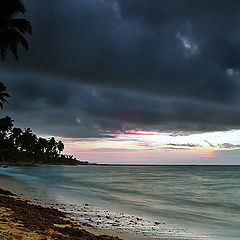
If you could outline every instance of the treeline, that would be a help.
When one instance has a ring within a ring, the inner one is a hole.
[[[30,128],[25,129],[17,128],[13,127],[13,120],[7,116],[0,119],[0,162],[4,164],[51,164],[56,165],[60,164],[75,165],[88,165],[89,163],[85,161],[79,161],[72,156],[61,154],[64,149],[64,145],[62,141],[56,141],[54,137],[47,139],[40,137],[33,133]]]
[[[7,164],[11,163],[16,164],[20,163],[39,164],[67,164],[71,165],[90,164],[85,161],[79,161],[72,156],[64,155],[60,153],[64,150],[64,144],[60,141],[56,141],[54,137],[47,139],[39,137],[39,138],[32,132],[30,128],[23,130],[20,128],[13,127],[13,120],[9,117],[0,118],[0,164]],[[18,54],[18,45],[22,45],[24,49],[28,50],[28,42],[24,35],[27,33],[32,34],[31,24],[27,19],[15,17],[20,13],[25,13],[25,8],[20,0],[0,0],[0,59],[1,61],[5,60],[7,51],[11,52],[18,62],[19,59]],[[0,82],[0,110],[3,109],[3,104],[8,103],[7,98],[11,96],[6,91],[6,86]]]

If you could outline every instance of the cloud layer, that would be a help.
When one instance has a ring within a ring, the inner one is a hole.
[[[104,137],[113,132],[135,129],[183,131],[207,131],[231,129],[240,127],[239,78],[240,56],[240,4],[236,1],[204,1],[198,2],[186,1],[100,0],[89,1],[85,0],[54,0],[50,1],[24,0],[28,14],[33,26],[33,35],[30,40],[31,50],[27,53],[22,53],[21,60],[18,64],[10,57],[2,67],[0,74],[1,80],[6,83],[12,96],[11,104],[6,110],[21,124],[26,125],[29,118],[33,127],[42,133],[73,137]]]

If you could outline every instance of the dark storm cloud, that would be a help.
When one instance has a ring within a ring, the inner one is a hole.
[[[9,91],[12,96],[9,101],[9,105],[6,106],[5,114],[13,116],[19,126],[30,127],[42,134],[50,134],[67,137],[112,137],[111,133],[125,132],[132,129],[157,130],[166,131],[173,128],[179,130],[186,130],[190,128],[194,131],[205,129],[217,130],[225,128],[224,126],[238,127],[238,123],[240,120],[240,113],[236,110],[230,109],[224,106],[219,106],[209,104],[178,99],[155,97],[140,93],[135,93],[91,85],[83,83],[71,82],[67,83],[60,79],[46,77],[42,76],[17,74],[10,74],[5,72],[0,77],[4,79]],[[218,119],[217,125],[215,119]]]
[[[31,48],[29,52],[23,52],[19,64],[10,57],[2,68],[1,78],[8,86],[13,99],[8,108],[8,113],[15,113],[21,124],[26,123],[26,119],[35,119],[35,128],[42,132],[48,132],[56,135],[89,137],[94,136],[105,136],[106,132],[111,133],[136,128],[160,130],[204,131],[223,130],[240,127],[239,77],[240,57],[240,1],[195,1],[185,0],[181,1],[135,0],[53,0],[49,1],[25,0],[27,15],[33,26],[33,35],[30,39]],[[6,72],[14,73],[10,78]]]
[[[224,143],[223,144],[219,144],[217,145],[221,148],[225,148],[229,149],[234,148],[240,148],[240,145],[238,144]]]
[[[179,151],[180,150],[185,150],[183,151],[188,150],[190,150],[190,148],[176,147],[165,147],[161,148],[162,150],[167,151],[171,151],[175,150]]]
[[[186,144],[180,144],[170,143],[166,145],[170,146],[185,147],[192,148],[197,147],[201,147],[201,145],[197,144],[190,144],[192,143]]]
[[[190,1],[101,1],[97,0],[89,1],[84,0],[78,1],[55,1],[48,2],[36,1],[25,1],[31,19],[32,19],[34,32],[31,42],[31,51],[23,59],[19,66],[48,72],[86,81],[112,86],[118,86],[147,91],[157,94],[187,97],[221,102],[233,100],[237,92],[237,83],[225,74],[228,68],[239,68],[240,47],[238,43],[240,39],[239,29],[239,16],[240,4],[236,2],[216,1],[209,3],[205,0],[198,3]]]
[[[91,148],[93,149],[83,150],[78,152],[102,152],[107,153],[122,152],[135,152],[139,151],[137,149],[121,148]]]
[[[209,142],[210,141],[205,140],[206,143],[211,147],[216,147],[216,146]]]
[[[192,132],[186,131],[175,131],[169,134],[171,135],[169,136],[174,137],[183,136],[187,136],[195,134],[197,134],[201,133],[201,131],[197,132],[197,131]]]

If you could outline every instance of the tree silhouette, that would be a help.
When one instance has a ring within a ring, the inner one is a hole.
[[[62,141],[58,141],[53,137],[47,139],[40,137],[38,138],[36,134],[34,134],[30,128],[22,130],[21,128],[13,128],[13,120],[8,116],[4,118],[0,118],[0,163],[19,164],[52,164],[57,165],[61,164],[72,165],[83,165],[90,164],[86,161],[79,161],[71,155],[65,155],[60,153],[64,150],[64,145]]]
[[[10,117],[6,116],[5,118],[1,118],[0,121],[0,133],[4,134],[4,135],[8,134],[6,133],[11,130],[13,126],[13,121]]]
[[[7,93],[6,92],[6,86],[4,86],[4,84],[0,82],[0,108],[3,109],[3,104],[4,102],[8,103],[9,102],[5,99],[8,97],[9,97],[11,96]]]
[[[29,46],[28,47],[28,42],[24,36],[26,32],[27,33],[31,34],[32,30],[31,23],[25,19],[23,18],[15,18],[15,16],[19,13],[23,13],[25,12],[25,8],[21,1],[19,0],[1,0],[0,3],[0,49],[1,61],[5,60],[7,50],[10,50],[18,61],[18,56],[17,47],[18,49],[18,44],[21,44],[24,49],[28,50]]]
[[[82,164],[88,164],[88,162],[80,162],[71,156],[60,154],[64,149],[64,144],[60,141],[57,142],[54,137],[49,139],[39,138],[35,135],[29,127],[23,131],[21,128],[13,128],[13,120],[7,116],[4,118],[0,118],[0,162],[11,163],[23,162],[28,163],[40,163],[63,164],[71,164],[75,165]],[[28,41],[24,38],[25,33],[31,34],[32,29],[31,27],[31,23],[25,19],[21,18],[15,18],[16,14],[26,12],[21,0],[0,0],[0,57],[2,61],[5,60],[7,50],[11,51],[18,61],[18,45],[21,44],[28,51]],[[6,86],[0,82],[0,108],[3,109],[3,103],[7,102],[6,98],[11,96],[6,91]]]
[[[64,145],[62,141],[60,141],[57,143],[57,147],[59,154],[64,150]]]
[[[18,150],[21,146],[21,137],[23,132],[21,128],[13,128],[11,131],[11,133],[9,137],[13,143],[16,147]]]
[[[0,0],[0,51],[1,61],[5,60],[7,50],[9,49],[13,54],[17,60],[19,59],[17,50],[18,44],[21,44],[27,51],[29,47],[28,42],[25,38],[24,35],[27,31],[30,35],[32,31],[31,23],[25,19],[21,18],[13,18],[16,14],[25,12],[25,8],[20,0]],[[0,108],[3,109],[3,103],[5,102],[7,103],[6,97],[10,97],[10,95],[6,92],[6,88],[3,83],[0,82]]]

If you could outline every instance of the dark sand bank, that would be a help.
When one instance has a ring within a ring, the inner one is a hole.
[[[80,226],[75,224],[67,219],[66,218],[65,214],[56,209],[33,204],[29,201],[20,199],[15,195],[8,191],[0,188],[0,240],[5,239],[9,240],[11,239],[22,240],[26,239],[53,240],[71,240],[69,239],[78,240],[84,239],[89,240],[119,240],[121,238],[104,235],[96,235],[89,232],[84,229]]]

